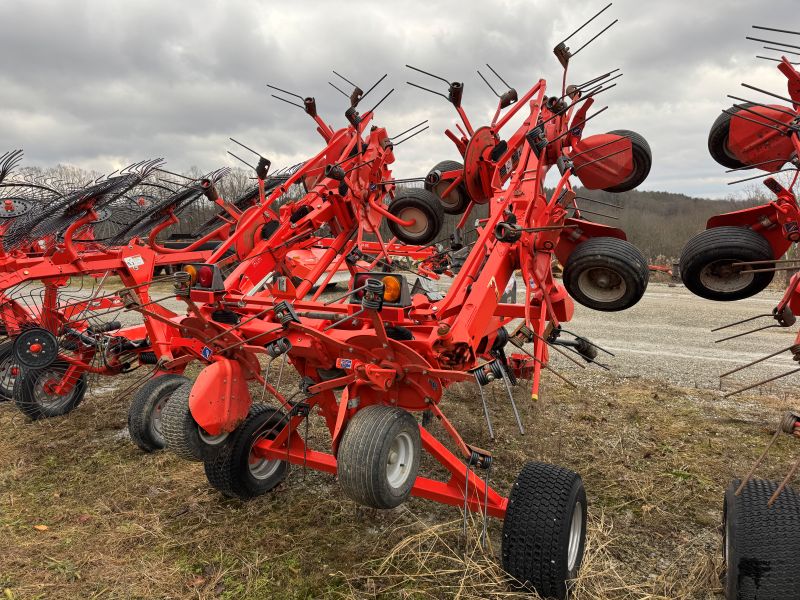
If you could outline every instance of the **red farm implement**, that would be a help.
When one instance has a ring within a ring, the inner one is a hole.
[[[175,275],[175,290],[189,310],[184,318],[166,318],[127,292],[121,294],[127,307],[177,330],[169,342],[186,356],[163,364],[164,369],[180,369],[191,356],[204,367],[195,381],[179,384],[164,408],[162,422],[167,448],[181,456],[203,461],[209,482],[226,495],[247,499],[269,492],[285,478],[290,463],[336,474],[345,493],[359,503],[378,508],[395,507],[413,495],[458,507],[504,519],[502,553],[505,570],[545,595],[564,598],[583,557],[587,503],[580,476],[564,468],[539,462],[525,465],[508,498],[489,485],[493,454],[465,441],[439,405],[445,388],[457,382],[475,382],[492,440],[493,430],[483,386],[501,381],[517,414],[511,387],[520,376],[533,379],[532,396],[538,395],[541,368],[548,368],[548,349],[573,350],[592,363],[598,347],[583,338],[563,339],[561,324],[571,320],[574,299],[598,310],[622,310],[636,303],[645,291],[648,264],[621,231],[583,219],[570,179],[574,175],[587,187],[619,191],[638,186],[650,170],[649,147],[639,135],[623,131],[583,138],[584,125],[603,109],[590,116],[589,108],[615,76],[613,71],[548,96],[546,81],[540,80],[521,96],[511,87],[499,97],[496,113],[487,125],[474,128],[461,106],[463,83],[447,81],[447,97],[460,115],[459,135],[448,132],[464,163],[439,163],[425,179],[427,189],[397,190],[387,170],[397,144],[381,127],[369,126],[374,108],[361,115],[356,106],[364,95],[356,85],[346,117],[350,126],[334,132],[317,114],[314,100],[279,90],[315,120],[328,146],[293,173],[273,194],[302,180],[308,193],[270,213],[272,195],[241,216],[236,231],[204,262],[190,265]],[[488,206],[488,217],[477,222],[477,239],[444,295],[390,267],[396,254],[431,259],[429,244],[437,235],[443,210],[466,215],[480,203]],[[294,281],[287,272],[287,251],[293,244],[313,238],[324,223],[331,231],[324,257],[306,276]],[[345,263],[353,276],[345,295],[322,301],[325,282],[309,298],[309,292],[329,266]],[[311,448],[302,432],[312,415],[321,415],[331,435],[330,449]],[[270,379],[273,362],[288,361],[300,376],[299,386],[288,394]],[[362,230],[376,235],[376,257],[366,270],[357,267],[363,245]],[[448,473],[444,479],[419,473],[423,450]],[[381,240],[377,231],[382,217],[400,242],[422,245],[410,248]],[[517,270],[526,292],[520,305],[507,297]],[[226,277],[218,262],[232,248],[241,260]],[[449,438],[443,443],[428,430],[431,417],[441,423]],[[544,178],[554,166],[560,174],[555,190],[545,193]],[[555,256],[565,265],[564,285],[554,279],[551,267]],[[565,70],[572,54],[563,42],[554,49]],[[140,392],[155,400],[160,378],[154,378]],[[276,409],[253,401],[269,393],[281,406]],[[509,134],[506,127],[517,114],[523,122]],[[505,329],[514,321],[522,321],[513,334]],[[560,540],[544,548],[542,539]],[[260,388],[255,399],[250,382]]]
[[[778,271],[796,271],[800,266],[796,260],[782,258],[800,238],[800,212],[794,190],[800,164],[800,74],[785,56],[760,58],[777,62],[777,68],[787,81],[788,96],[745,84],[746,88],[787,104],[768,104],[730,95],[737,103],[714,122],[709,135],[709,149],[713,159],[733,172],[757,168],[765,173],[732,182],[737,183],[767,177],[763,182],[775,198],[765,204],[711,217],[703,231],[688,242],[679,261],[681,278],[689,290],[701,297],[718,301],[729,301],[747,298],[765,289]],[[789,485],[800,467],[799,459],[780,483],[753,477],[782,432],[800,438],[800,421],[795,413],[788,413],[782,419],[770,444],[745,477],[730,484],[725,495],[723,525],[726,597],[732,600],[800,597],[800,494]],[[795,324],[800,304],[800,274],[794,273],[783,296],[771,311],[714,329],[715,332],[746,324],[747,330],[728,335],[717,342],[736,340],[746,335],[774,328],[787,328]],[[722,374],[722,380],[752,367],[766,367],[769,361],[790,354],[795,362],[800,360],[800,335],[792,344]],[[726,393],[725,398],[759,387],[800,371],[795,368]],[[766,44],[765,49],[791,54],[796,45],[755,37],[747,39]],[[754,26],[769,37],[779,34],[800,35],[796,32]],[[778,180],[782,172],[792,173],[784,186]],[[759,319],[769,319],[768,323],[753,327]]]

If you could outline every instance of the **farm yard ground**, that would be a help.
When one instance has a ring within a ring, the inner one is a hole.
[[[467,541],[462,539],[459,510],[416,499],[392,511],[361,510],[341,494],[332,476],[295,468],[275,493],[248,503],[224,499],[207,485],[201,464],[183,462],[166,453],[143,455],[126,438],[126,401],[111,398],[128,384],[124,378],[102,379],[81,407],[65,418],[31,424],[11,404],[0,405],[0,589],[7,598],[513,598],[492,558],[499,549],[500,522],[489,521],[491,548],[485,553],[477,548],[478,522],[471,523]],[[497,459],[491,482],[506,492],[525,460],[543,460],[563,464],[583,474],[591,510],[589,548],[574,598],[719,598],[721,498],[729,479],[745,472],[767,444],[782,411],[793,406],[789,380],[724,400],[718,389],[718,373],[790,344],[794,333],[776,329],[725,344],[713,344],[712,327],[771,310],[779,295],[770,291],[745,301],[723,305],[694,298],[684,288],[652,285],[640,305],[619,314],[597,314],[579,307],[568,328],[615,352],[610,373],[594,367],[583,371],[556,354],[552,365],[580,385],[575,391],[548,374],[539,401],[533,404],[524,385],[514,391],[528,432],[519,437],[507,399],[499,385],[487,393],[499,439],[489,444],[474,385],[457,384],[441,405],[471,443],[492,448]],[[782,478],[800,446],[782,438],[760,475]],[[739,378],[742,385],[789,369],[794,363],[785,356]],[[312,420],[311,445],[325,447],[328,434]]]

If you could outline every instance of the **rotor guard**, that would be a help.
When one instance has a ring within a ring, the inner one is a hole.
[[[198,376],[192,388],[189,399],[189,405],[192,416],[202,429],[214,436],[233,431],[246,417],[252,402],[243,369],[237,361],[225,358],[221,358],[203,369]]]
[[[626,137],[615,134],[608,133],[589,136],[573,144],[570,156],[574,156],[573,161],[575,174],[584,186],[588,189],[604,189],[613,187],[625,181],[634,172],[634,160],[631,140]]]

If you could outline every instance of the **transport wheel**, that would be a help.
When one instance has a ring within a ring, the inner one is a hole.
[[[165,448],[165,443],[162,428],[162,412],[172,393],[181,385],[189,381],[185,376],[174,374],[163,374],[148,381],[135,391],[128,413],[128,429],[132,440],[143,452],[151,452]]]
[[[202,461],[206,455],[212,453],[223,444],[228,434],[224,434],[217,436],[211,436],[202,430],[191,415],[189,404],[189,398],[194,382],[187,381],[176,388],[169,398],[161,413],[161,428],[166,448],[182,458],[194,461]]]
[[[49,418],[67,414],[79,405],[86,393],[86,374],[82,373],[74,384],[71,390],[65,394],[59,395],[53,391],[53,386],[58,384],[63,378],[68,368],[68,363],[61,361],[56,361],[48,367],[41,369],[27,369],[21,368],[15,383],[13,394],[17,406],[25,415],[34,420],[42,418]]]
[[[19,369],[13,357],[12,351],[13,345],[13,340],[9,340],[0,344],[0,402],[4,402],[12,400],[14,386]]]
[[[793,598],[800,598],[800,571],[797,566],[800,555],[800,496],[792,489],[787,487],[772,506],[768,507],[768,500],[779,486],[779,482],[756,479],[749,481],[739,496],[734,495],[741,481],[733,480],[726,490],[723,511],[723,553],[726,569],[724,579],[726,600],[775,600]]]
[[[620,193],[632,190],[645,181],[650,171],[652,164],[652,153],[649,145],[643,136],[635,132],[628,130],[615,130],[608,133],[628,138],[631,141],[633,158],[633,170],[630,176],[624,181],[614,186],[608,188],[604,188],[604,191],[615,193]]]
[[[728,144],[731,118],[733,118],[730,114],[722,113],[717,118],[712,125],[709,133],[708,142],[708,149],[713,159],[719,164],[730,169],[735,169],[747,166],[736,158],[729,148]],[[730,110],[733,114],[738,112],[742,109],[733,106]],[[756,105],[750,103],[743,103],[743,106],[750,108]]]
[[[750,297],[765,289],[773,279],[775,272],[755,273],[752,270],[772,268],[773,264],[734,266],[736,262],[767,261],[774,259],[771,246],[765,238],[753,230],[741,227],[724,226],[708,229],[691,238],[682,251],[679,270],[682,281],[691,292],[703,298],[720,301],[732,301]]]
[[[288,463],[281,460],[271,460],[256,456],[252,451],[254,444],[261,439],[274,439],[288,421],[283,411],[262,405],[253,405],[245,421],[227,439],[218,452],[204,460],[205,473],[210,484],[226,496],[246,500],[262,495],[272,490],[285,479],[288,469]]]
[[[571,581],[576,577],[583,558],[586,534],[587,502],[583,483],[579,475],[565,468],[550,464],[531,462],[523,467],[511,491],[502,531],[502,567],[525,588],[532,589],[545,598],[566,599]]]
[[[563,281],[567,290],[576,301],[589,308],[600,311],[620,311],[634,306],[641,298],[646,290],[649,278],[649,269],[646,259],[634,245],[624,240],[608,237],[589,238],[577,246],[567,259],[563,274]]]
[[[357,412],[349,422],[339,445],[337,458],[339,483],[347,496],[363,505],[376,508],[393,508],[407,500],[416,479],[421,455],[421,443],[418,423],[410,413],[399,408],[381,405],[372,405]]]
[[[466,187],[461,183],[445,197],[443,195],[453,182],[452,178],[449,179],[440,179],[437,184],[431,185],[425,182],[425,189],[435,194],[440,200],[444,213],[454,215],[459,215],[463,213],[469,204],[470,200]],[[437,163],[428,174],[438,171],[442,173],[455,170],[463,170],[463,164],[456,161],[447,160]]]
[[[421,245],[434,241],[442,228],[444,217],[443,207],[438,197],[431,192],[421,188],[401,188],[396,193],[395,197],[388,207],[388,211],[401,219],[415,221],[411,225],[403,226],[391,220],[387,220],[388,227],[393,235],[406,244]]]

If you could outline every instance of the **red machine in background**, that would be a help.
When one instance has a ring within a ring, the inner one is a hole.
[[[788,104],[767,104],[732,96],[738,103],[724,112],[713,124],[709,136],[709,149],[713,159],[733,172],[754,168],[767,173],[739,180],[734,183],[767,177],[764,183],[776,198],[762,205],[712,217],[703,231],[688,242],[680,257],[680,275],[687,288],[698,296],[717,301],[732,301],[750,297],[767,288],[777,271],[798,269],[797,260],[782,258],[800,238],[800,212],[794,190],[800,168],[800,74],[786,57],[758,57],[778,61],[778,69],[787,79],[788,96],[744,84],[747,88]],[[732,482],[726,490],[723,515],[723,552],[726,566],[725,581],[726,598],[739,600],[800,597],[800,494],[789,485],[800,467],[800,458],[781,482],[754,478],[754,474],[782,432],[800,438],[800,417],[789,412],[781,419],[771,443],[744,478]],[[782,298],[772,311],[713,329],[719,331],[765,318],[772,320],[768,324],[730,335],[718,341],[734,340],[758,331],[794,326],[800,305],[800,273],[794,273]],[[763,365],[766,360],[789,353],[795,361],[800,360],[800,337],[799,333],[793,344],[722,374],[723,379],[749,368]],[[726,393],[726,398],[800,371],[794,369]],[[790,44],[749,37],[753,41],[770,44],[766,49],[790,53],[781,47],[797,47]],[[772,174],[792,172],[788,186],[782,185]],[[760,30],[796,35],[800,33],[755,26]]]
[[[384,170],[397,144],[382,128],[367,129],[374,109],[359,115],[354,102],[346,113],[350,127],[334,133],[316,114],[311,97],[298,104],[316,120],[329,148],[296,171],[277,191],[302,179],[308,194],[281,207],[276,228],[246,238],[251,225],[263,223],[269,199],[241,218],[238,230],[216,250],[208,262],[189,265],[176,275],[176,293],[187,303],[187,317],[167,319],[124,292],[125,306],[177,329],[170,344],[204,365],[196,381],[179,384],[163,409],[162,422],[167,448],[184,457],[203,460],[208,481],[225,495],[247,499],[269,492],[285,478],[289,462],[336,474],[344,492],[361,504],[378,508],[395,507],[413,495],[458,506],[475,511],[487,516],[503,517],[502,565],[516,578],[546,596],[565,597],[583,556],[587,505],[582,482],[578,474],[552,464],[530,463],[521,471],[509,498],[490,487],[493,453],[465,441],[440,407],[444,388],[458,381],[476,381],[491,440],[493,431],[483,386],[501,379],[517,412],[511,388],[517,377],[532,377],[534,397],[538,392],[540,370],[548,367],[548,348],[567,347],[592,362],[598,348],[585,339],[561,340],[560,324],[571,319],[574,299],[599,310],[622,310],[635,304],[646,290],[648,264],[621,231],[582,219],[569,178],[575,174],[586,186],[621,191],[643,182],[650,168],[650,151],[641,136],[628,132],[582,137],[588,114],[597,95],[610,88],[613,71],[549,97],[544,79],[520,96],[512,88],[500,95],[495,116],[486,126],[474,128],[461,107],[463,84],[449,81],[446,96],[462,118],[461,136],[448,132],[464,159],[463,165],[437,165],[426,180],[428,189],[396,190]],[[424,244],[437,236],[442,208],[467,215],[474,204],[488,204],[489,216],[477,223],[477,240],[445,294],[401,273],[383,270],[402,247],[378,240],[379,256],[366,272],[356,269],[358,241],[352,239],[363,225],[375,233],[380,215],[401,242]],[[286,275],[286,250],[292,243],[312,237],[323,223],[334,234],[323,263],[297,282]],[[348,294],[322,302],[325,281],[311,298],[306,297],[326,267],[345,261],[353,272]],[[330,449],[311,449],[301,428],[313,414],[321,415],[331,435]],[[288,360],[300,381],[290,395],[269,377],[276,359]],[[419,473],[423,448],[448,473],[444,479]],[[508,300],[505,293],[518,269],[526,290],[523,303]],[[241,260],[227,277],[216,261],[234,247]],[[545,174],[555,166],[561,176],[553,193],[545,193]],[[566,265],[563,285],[554,279],[550,266],[557,255]],[[523,109],[524,122],[507,137],[503,128]],[[430,430],[430,417],[440,422],[449,439],[439,440]],[[554,49],[565,69],[572,55],[563,42]],[[149,398],[156,398],[161,376],[147,383]],[[259,403],[269,393],[280,408]],[[523,321],[512,334],[504,328],[516,319]],[[163,363],[165,369],[177,368],[183,360]],[[427,415],[419,425],[413,414]]]

